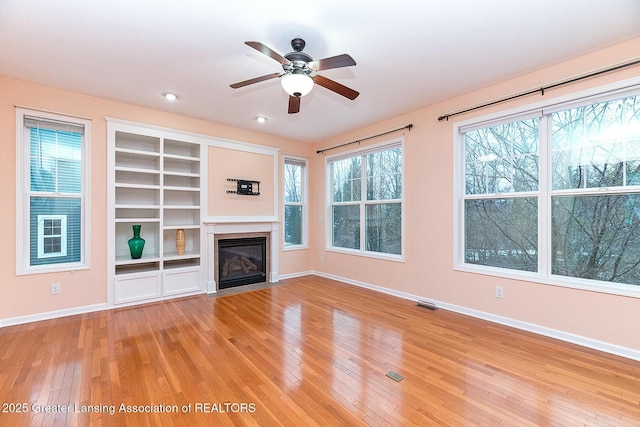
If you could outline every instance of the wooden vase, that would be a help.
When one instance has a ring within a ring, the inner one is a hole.
[[[176,244],[177,254],[180,255],[184,255],[185,251],[186,238],[184,229],[181,228],[176,230]]]

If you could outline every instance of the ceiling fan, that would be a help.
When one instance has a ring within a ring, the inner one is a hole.
[[[315,83],[349,99],[353,100],[359,96],[358,92],[337,82],[317,74],[310,75],[315,72],[330,69],[357,65],[350,55],[344,54],[318,60],[314,60],[311,56],[303,52],[306,42],[300,38],[295,38],[290,42],[294,51],[282,56],[260,42],[252,41],[244,42],[249,46],[277,61],[281,64],[284,72],[266,75],[229,85],[235,89],[274,78],[282,78],[281,83],[284,89],[289,95],[288,114],[294,114],[300,112],[300,98],[310,92]]]

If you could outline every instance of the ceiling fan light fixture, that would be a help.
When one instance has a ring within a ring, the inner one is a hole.
[[[281,78],[281,84],[286,93],[292,96],[299,97],[307,95],[312,89],[314,85],[313,79],[308,75],[303,72],[298,72],[294,71],[294,72],[287,74]]]

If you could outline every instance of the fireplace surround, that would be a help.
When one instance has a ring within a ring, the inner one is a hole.
[[[262,282],[278,282],[278,221],[274,219],[232,218],[223,217],[214,219],[208,218],[205,222],[207,229],[207,263],[208,293],[214,293],[218,290],[241,285],[236,282],[228,286],[223,279],[221,284],[221,272],[224,268],[224,258],[221,266],[219,260],[219,241],[236,241],[240,239],[265,239],[264,276],[260,278]],[[254,268],[245,261],[240,261],[241,257],[232,261],[227,261],[227,274],[230,267],[230,262],[234,263],[233,270],[240,271],[249,270],[249,277]],[[246,257],[252,263],[251,257]],[[257,279],[253,276],[251,280]]]

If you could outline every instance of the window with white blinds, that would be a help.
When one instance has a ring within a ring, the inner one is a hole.
[[[87,267],[85,228],[87,221],[87,178],[88,121],[46,113],[34,112],[18,109],[17,165],[18,203],[17,230],[24,237],[18,241],[17,272],[24,274],[47,271],[58,271]]]

